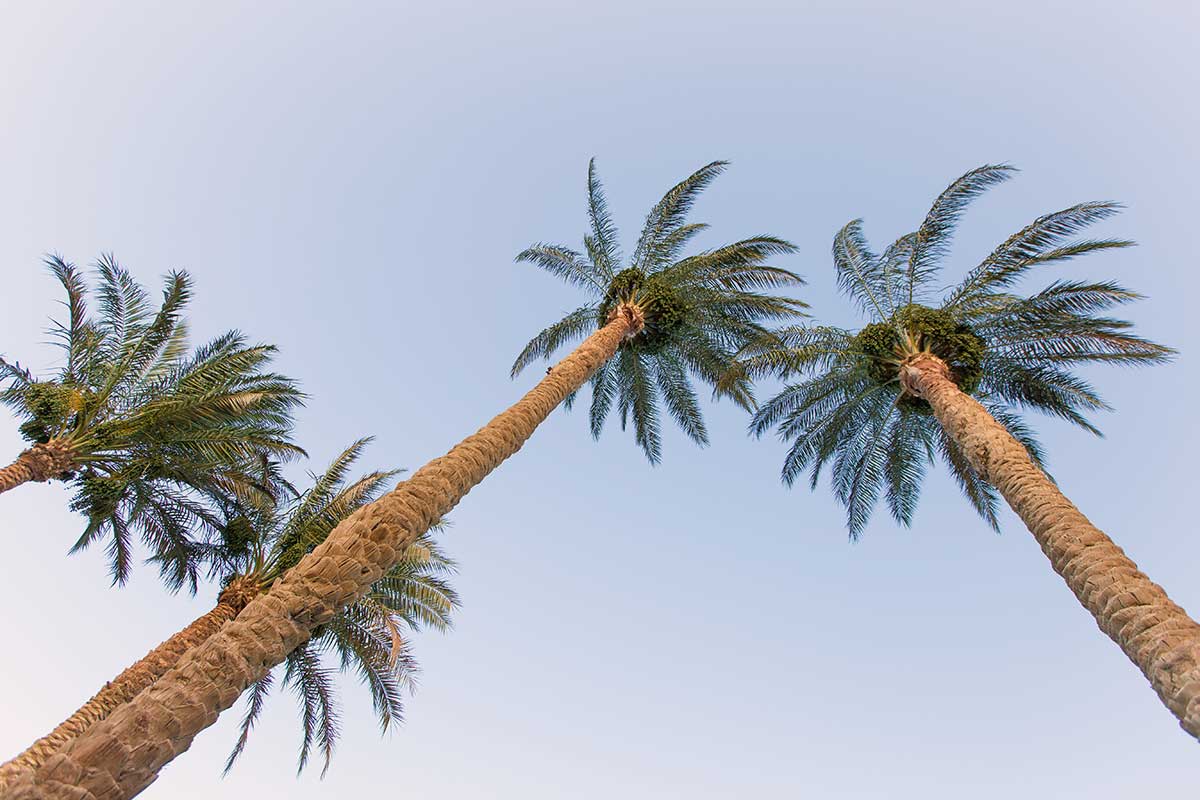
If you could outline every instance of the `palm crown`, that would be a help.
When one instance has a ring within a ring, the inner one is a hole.
[[[192,295],[189,275],[177,271],[167,275],[161,306],[153,313],[147,293],[109,256],[96,263],[98,316],[90,314],[86,301],[87,287],[78,269],[56,256],[47,260],[48,267],[66,291],[67,322],[54,322],[51,332],[65,359],[54,377],[39,379],[16,363],[0,360],[0,400],[25,420],[19,431],[33,446],[50,444],[67,455],[68,469],[59,474],[75,488],[72,508],[85,514],[89,521],[73,552],[106,535],[114,583],[123,583],[130,573],[134,533],[140,534],[171,586],[197,585],[192,533],[219,523],[208,502],[210,496],[253,485],[246,470],[261,453],[284,459],[304,452],[290,440],[291,414],[303,397],[293,380],[264,370],[276,351],[272,346],[248,345],[241,333],[229,331],[190,353],[183,312]]]
[[[617,234],[592,160],[588,174],[588,212],[591,230],[583,239],[583,253],[560,245],[538,243],[518,254],[517,260],[534,264],[587,291],[592,299],[537,335],[526,346],[511,368],[514,377],[537,358],[549,358],[558,348],[602,327],[620,305],[636,307],[644,326],[621,345],[615,357],[602,365],[591,377],[591,433],[597,438],[614,405],[624,429],[632,417],[636,441],[653,464],[661,458],[661,404],[689,438],[704,446],[708,440],[692,377],[715,387],[736,353],[750,342],[769,334],[763,323],[801,316],[805,304],[798,300],[763,293],[758,290],[802,284],[797,274],[764,263],[771,257],[795,251],[793,245],[773,236],[757,236],[684,257],[689,242],[708,225],[685,221],[698,195],[723,171],[726,161],[708,164],[672,188],[651,210],[627,266],[623,268]],[[731,381],[721,392],[747,408],[753,404],[749,381]]]
[[[971,469],[963,452],[942,430],[926,401],[905,392],[897,375],[903,358],[925,350],[943,359],[959,389],[974,396],[1042,464],[1042,451],[1019,412],[1029,408],[1064,419],[1096,434],[1087,413],[1109,408],[1089,383],[1071,371],[1077,365],[1089,363],[1148,364],[1165,360],[1173,351],[1130,333],[1131,323],[1102,314],[1141,296],[1111,281],[1057,280],[1033,294],[1017,294],[1013,286],[1036,270],[1087,253],[1130,246],[1126,240],[1075,238],[1087,227],[1118,212],[1120,206],[1106,202],[1083,203],[1040,217],[1007,239],[937,300],[935,283],[957,221],[970,199],[1014,173],[1013,167],[987,165],[971,171],[952,183],[937,199],[917,231],[901,237],[877,256],[869,250],[859,219],[848,223],[836,236],[832,252],[840,286],[872,320],[858,332],[831,327],[795,326],[745,349],[733,374],[738,380],[772,373],[786,380],[798,373],[808,374],[804,381],[790,384],[755,412],[750,428],[757,436],[776,426],[782,439],[792,442],[781,473],[789,485],[807,469],[814,488],[825,465],[831,463],[834,492],[847,509],[851,538],[860,535],[880,494],[885,494],[892,516],[903,525],[910,524],[927,466],[940,454],[971,504],[993,528],[997,527],[997,492]]]
[[[427,533],[407,548],[401,560],[360,599],[340,611],[305,643],[289,654],[282,665],[284,686],[294,693],[300,708],[303,732],[299,766],[302,771],[315,747],[323,756],[326,769],[339,733],[339,709],[334,686],[336,672],[354,670],[370,691],[376,714],[384,731],[402,717],[404,690],[411,687],[417,668],[405,637],[405,630],[447,630],[459,597],[445,579],[456,567]],[[259,469],[261,484],[273,487],[283,502],[272,501],[267,493],[255,492],[240,498],[228,498],[225,528],[207,543],[203,554],[214,574],[228,584],[234,580],[254,584],[254,593],[264,590],[320,543],[351,513],[378,498],[397,471],[375,471],[347,481],[348,472],[370,440],[362,438],[337,456],[322,475],[313,475],[311,488],[299,494],[279,475],[277,465],[264,458]],[[225,766],[227,772],[241,754],[275,681],[272,671],[250,687],[239,736]],[[326,654],[336,658],[337,670],[325,663]]]

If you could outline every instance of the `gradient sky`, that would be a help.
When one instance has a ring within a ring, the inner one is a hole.
[[[417,467],[478,427],[538,379],[537,369],[510,383],[507,368],[527,338],[576,302],[573,290],[511,258],[535,239],[577,243],[583,234],[586,160],[595,155],[628,249],[646,210],[673,182],[714,158],[734,162],[698,204],[693,219],[714,223],[705,245],[765,232],[796,240],[801,252],[779,262],[810,279],[804,294],[821,320],[854,325],[851,304],[836,295],[828,247],[836,230],[858,216],[877,245],[916,227],[937,192],[969,167],[1006,160],[1024,171],[971,207],[947,267],[947,284],[1032,217],[1082,200],[1115,199],[1129,210],[1097,232],[1139,240],[1138,249],[1086,258],[1054,273],[1118,279],[1149,296],[1129,312],[1144,334],[1181,349],[1177,363],[1145,371],[1090,372],[1118,411],[1100,418],[1106,439],[1035,418],[1059,483],[1179,604],[1200,614],[1200,549],[1193,518],[1197,365],[1195,217],[1198,204],[1197,7],[1194,2],[810,3],[619,2],[356,4],[350,11],[312,4],[2,4],[0,31],[0,352],[41,370],[54,362],[43,331],[61,293],[39,264],[49,250],[84,264],[108,250],[156,291],[162,272],[185,267],[197,282],[192,317],[197,339],[233,326],[281,347],[280,365],[312,394],[297,429],[317,469],[356,436],[377,435],[363,467]],[[850,545],[831,492],[780,486],[781,443],[746,439],[744,414],[726,404],[709,407],[713,445],[702,452],[671,432],[661,467],[651,469],[616,425],[595,445],[582,414],[555,412],[525,448],[459,505],[444,543],[463,567],[456,581],[465,601],[454,632],[417,638],[423,676],[402,728],[380,739],[364,688],[344,679],[345,734],[327,779],[293,777],[299,736],[293,699],[280,693],[230,778],[219,777],[241,706],[199,737],[143,796],[150,798],[264,797],[611,798],[1128,798],[1200,785],[1196,747],[1054,574],[1021,523],[1006,511],[999,537],[985,528],[940,469],[932,474],[911,531],[878,514],[861,543]],[[80,527],[61,485],[33,485],[0,498],[6,565],[0,585],[0,754],[16,753],[143,652],[210,606],[215,593],[168,597],[144,568],[123,591],[110,590],[101,551],[65,556]],[[0,415],[0,453],[22,449],[11,418]]]

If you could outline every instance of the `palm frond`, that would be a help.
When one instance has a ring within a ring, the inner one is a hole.
[[[687,216],[699,195],[723,171],[729,162],[715,161],[701,168],[670,189],[648,214],[631,260],[633,267],[652,274],[671,262],[669,248],[664,247],[670,236],[684,224]]]
[[[706,446],[709,442],[708,436],[694,388],[687,374],[687,368],[681,357],[674,353],[662,353],[655,359],[657,388],[671,416],[688,437],[701,446]]]
[[[233,749],[227,758],[223,770],[223,774],[227,775],[244,750],[251,731],[259,718],[273,684],[273,671],[268,671],[263,677],[251,684],[247,694],[246,712],[243,716],[239,726],[239,735]]]
[[[290,652],[285,661],[284,685],[296,695],[301,707],[301,720],[303,735],[299,759],[297,775],[303,771],[315,748],[323,758],[322,777],[328,769],[336,742],[340,734],[340,714],[335,695],[334,674],[321,663],[320,653],[309,642]]]
[[[832,252],[839,288],[857,303],[863,311],[870,314],[878,321],[887,320],[895,310],[891,305],[892,289],[886,282],[887,275],[879,258],[870,250],[862,230],[862,219],[856,219],[846,224],[835,237]]]
[[[591,263],[604,282],[611,280],[621,261],[616,227],[612,220],[602,186],[596,170],[595,159],[589,160],[588,175],[588,213],[591,231],[590,235],[584,239]]]
[[[531,363],[538,359],[548,359],[558,348],[581,339],[597,327],[598,313],[597,304],[591,303],[572,311],[561,320],[546,328],[528,343],[517,358],[510,371],[510,377],[514,378]]]
[[[1056,263],[1091,252],[1133,246],[1132,241],[1115,239],[1086,240],[1064,244],[1065,240],[1091,225],[1117,214],[1121,208],[1119,204],[1108,202],[1087,202],[1040,217],[1001,244],[980,264],[968,272],[964,280],[950,292],[942,307],[954,310],[969,308],[978,303],[986,303],[988,295],[1013,284],[1035,266]]]
[[[907,528],[911,524],[928,465],[932,463],[935,455],[935,434],[932,430],[935,426],[928,416],[909,410],[901,410],[891,430],[890,440],[886,446],[886,497],[889,510],[894,520]]]
[[[585,287],[595,290],[602,296],[607,287],[604,276],[578,252],[564,246],[545,243],[537,243],[518,254],[515,260],[519,263],[531,263],[574,285]]]
[[[971,200],[992,186],[1008,179],[1016,171],[1014,167],[1006,165],[985,165],[968,172],[956,180],[937,198],[912,240],[906,276],[907,303],[913,303],[919,296],[919,292],[934,279],[940,261],[947,255],[952,234],[961,215]]]

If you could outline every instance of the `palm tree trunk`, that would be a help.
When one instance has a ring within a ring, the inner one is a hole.
[[[1200,627],[1131,561],[1115,543],[1084,516],[1030,458],[1025,448],[975,400],[960,391],[950,378],[947,366],[935,356],[917,356],[901,369],[901,382],[909,392],[926,399],[949,437],[958,445],[977,473],[996,488],[1029,529],[1054,568],[1102,629],[1143,672],[1160,698],[1188,733],[1200,739]]]
[[[13,463],[0,469],[0,494],[28,482],[42,482],[61,477],[73,464],[73,455],[68,445],[53,439],[45,443],[37,443],[21,453]]]
[[[381,499],[358,510],[335,528],[331,535],[238,616],[145,691],[55,755],[34,772],[26,770],[13,781],[7,798],[71,798],[75,800],[120,800],[134,796],[150,784],[164,765],[189,747],[193,738],[236,701],[240,693],[309,637],[313,629],[331,619],[337,610],[360,597],[401,558],[404,549],[432,524],[449,513],[467,492],[516,452],[565,397],[582,386],[595,370],[615,354],[621,342],[643,326],[640,311],[624,306],[608,322],[559,363],[524,397],[441,457],[431,461]]]
[[[35,769],[51,756],[94,724],[108,717],[114,710],[132,699],[178,663],[182,656],[208,639],[237,614],[261,591],[256,581],[236,578],[221,594],[215,607],[157,646],[141,659],[123,671],[70,716],[48,734],[40,738],[19,755],[0,766],[0,787],[4,786],[23,770]]]

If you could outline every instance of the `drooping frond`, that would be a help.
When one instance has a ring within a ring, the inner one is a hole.
[[[847,525],[851,540],[857,539],[865,528],[886,480],[887,454],[886,447],[890,440],[889,430],[896,416],[900,414],[897,395],[881,392],[870,396],[862,420],[856,420],[856,430],[846,437],[833,455],[833,486],[835,494],[847,509]]]
[[[1175,351],[1129,333],[1130,323],[1122,320],[1096,316],[1098,312],[1141,298],[1137,294],[1111,282],[1090,283],[1071,281],[1059,281],[1026,299],[1007,295],[997,296],[989,307],[977,307],[973,316],[977,328],[991,336],[993,354],[1030,365],[1066,365],[1089,362],[1103,362],[1139,365],[1161,363],[1171,358]]]
[[[339,653],[342,672],[353,669],[371,694],[372,702],[382,733],[403,720],[404,689],[412,686],[417,668],[407,643],[401,639],[399,625],[392,620],[386,609],[367,599],[357,603],[335,618],[328,627],[330,645]]]
[[[575,310],[558,322],[546,328],[529,342],[514,363],[510,371],[510,377],[514,378],[531,363],[538,359],[548,359],[558,348],[583,338],[596,328],[598,315],[597,304],[591,303]]]
[[[262,678],[252,684],[247,693],[246,711],[239,725],[239,736],[233,748],[224,765],[223,774],[228,774],[231,769],[244,750],[250,733],[260,716],[273,683],[273,670],[267,672]]]
[[[1084,413],[1111,409],[1088,382],[1062,369],[1050,365],[1026,363],[1018,359],[994,356],[986,361],[986,371],[981,390],[1018,408],[1031,408],[1066,420],[1098,436],[1101,432],[1085,418]]]
[[[592,395],[592,400],[589,412],[589,424],[591,433],[594,439],[599,439],[605,421],[617,394],[618,379],[616,366],[610,361],[601,365],[591,379],[590,384]]]
[[[910,527],[915,511],[921,486],[928,467],[934,461],[936,436],[933,423],[929,417],[910,411],[902,411],[897,414],[886,446],[886,497],[889,510],[894,520],[901,525]]]
[[[678,354],[662,354],[657,360],[657,387],[670,415],[686,435],[699,445],[706,446],[709,441],[695,391],[688,376],[686,364]]]
[[[658,464],[661,460],[661,429],[658,410],[658,391],[651,372],[655,365],[654,361],[639,354],[633,354],[622,362],[628,373],[628,379],[621,384],[627,387],[627,401],[622,406],[622,427],[626,420],[626,411],[632,417],[635,433],[635,439],[652,465]]]
[[[607,283],[605,275],[578,252],[563,246],[544,243],[537,243],[517,255],[515,261],[531,263],[574,285],[589,288],[601,294],[606,290]]]
[[[315,748],[323,758],[322,777],[328,769],[336,742],[340,734],[340,713],[335,694],[335,673],[323,665],[318,650],[309,643],[304,643],[290,653],[285,660],[284,686],[294,693],[301,706],[301,722],[303,735],[298,764],[297,775],[302,772]]]

